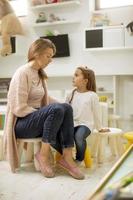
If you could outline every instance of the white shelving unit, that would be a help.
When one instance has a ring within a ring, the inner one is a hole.
[[[36,23],[33,24],[33,27],[44,27],[51,26],[62,25],[66,25],[69,24],[67,25],[72,24],[76,24],[81,22],[74,20],[59,20],[61,21],[50,22]]]
[[[108,26],[92,27],[85,29],[85,33],[84,48],[85,51],[93,52],[106,51],[132,51],[133,49],[133,38],[127,30],[125,26],[123,25],[119,25],[121,26]]]
[[[59,3],[58,1],[58,3],[44,4],[35,6],[31,6],[31,10],[35,11],[40,10],[42,10],[50,8],[60,8],[70,6],[68,7],[73,6],[71,7],[75,6],[79,6],[80,5],[80,1],[78,0],[71,0],[73,1],[68,1]]]
[[[6,104],[7,102],[7,98],[0,98],[0,103],[2,103]]]
[[[59,14],[58,9],[74,8],[75,10],[75,7],[80,6],[81,2],[78,0],[70,0],[72,1],[67,1],[47,4],[43,4],[34,6],[30,6],[30,9],[32,12],[34,21],[36,21],[37,17],[40,12],[45,12],[47,17],[48,15],[49,17],[49,13],[53,13],[54,10],[56,12],[53,14],[57,15]],[[64,20],[64,17],[61,17],[61,20],[57,20],[57,21],[50,22],[49,19],[45,22],[33,23],[32,27],[36,28],[47,27],[52,27],[52,26],[54,27],[58,25],[58,26],[67,25],[79,24],[80,22],[80,20],[76,19],[67,19],[66,16]],[[68,11],[64,12],[67,13],[67,12]]]
[[[115,90],[116,86],[116,76],[114,75],[97,75],[96,77],[97,93],[99,97],[104,96],[107,98],[108,108],[109,106],[109,112],[112,114],[116,113],[116,94],[115,96],[116,92]],[[99,89],[102,88],[102,91]]]
[[[9,84],[11,79],[9,78],[0,78],[0,105],[8,104],[7,103],[7,96]]]

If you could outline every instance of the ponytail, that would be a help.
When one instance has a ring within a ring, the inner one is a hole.
[[[74,96],[74,94],[77,89],[74,89],[72,92],[71,99],[70,97],[69,104],[71,104]]]

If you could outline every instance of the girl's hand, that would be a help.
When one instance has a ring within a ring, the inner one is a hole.
[[[110,129],[108,128],[103,128],[98,131],[100,132],[104,132],[102,133],[106,132],[110,132]]]

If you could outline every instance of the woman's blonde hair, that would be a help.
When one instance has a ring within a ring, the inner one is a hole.
[[[52,43],[53,42],[47,39],[41,38],[39,39],[38,39],[32,43],[29,49],[28,54],[28,62],[32,61],[33,60],[34,60],[37,55],[41,55],[44,51],[45,50],[48,48],[54,49],[53,50],[54,55],[56,52],[56,48],[54,44]],[[40,78],[42,79],[46,79],[47,77],[47,76],[43,69],[39,69],[38,73]]]
[[[81,71],[85,80],[86,78],[88,81],[86,86],[88,91],[91,91],[96,92],[96,82],[95,75],[94,71],[90,69],[87,67],[79,66],[81,67],[77,67],[77,69],[81,70]],[[72,99],[73,101],[74,94],[76,90],[75,88],[72,92],[72,94],[71,98],[69,102],[71,105]]]

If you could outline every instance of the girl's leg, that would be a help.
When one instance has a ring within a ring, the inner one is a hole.
[[[89,128],[83,125],[77,127],[75,127],[74,134],[75,143],[76,147],[76,160],[81,161],[85,160],[84,159],[84,157],[86,146],[86,139],[90,134],[91,132]]]

